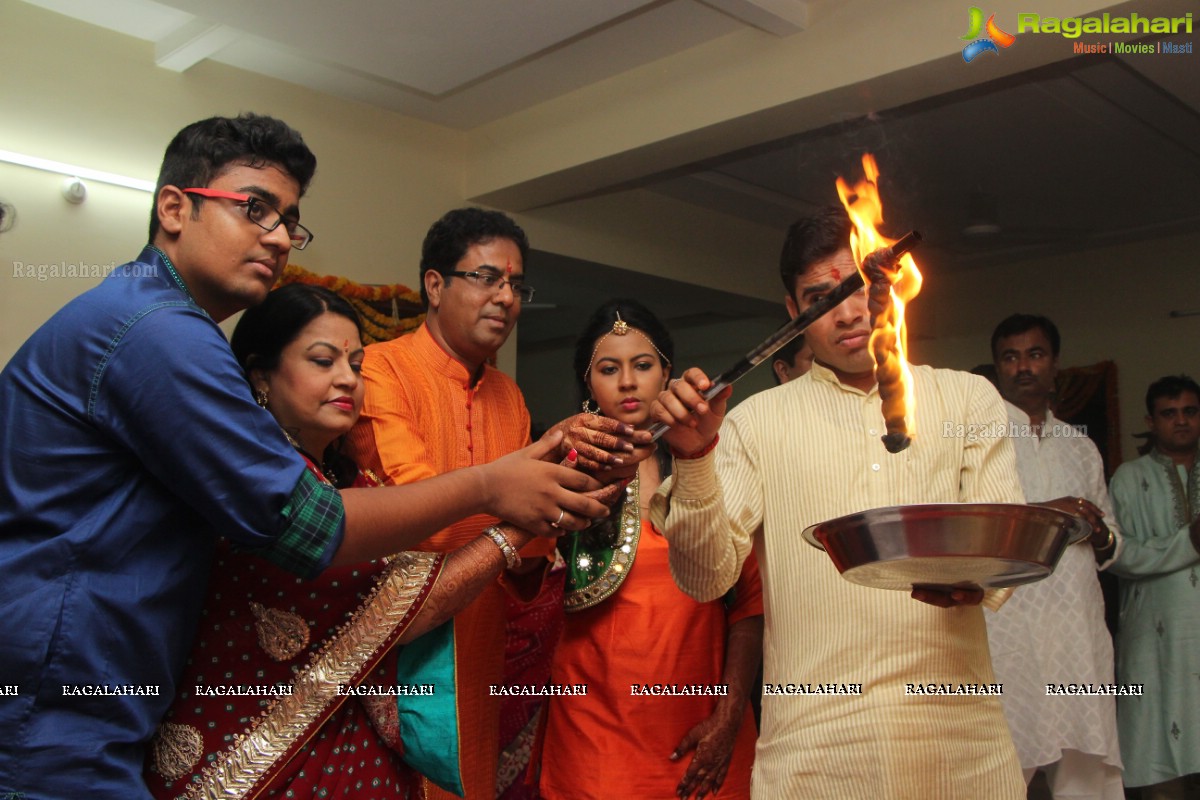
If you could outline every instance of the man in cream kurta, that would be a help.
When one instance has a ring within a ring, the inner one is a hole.
[[[666,437],[676,451],[675,475],[654,500],[655,520],[669,541],[672,573],[682,589],[700,601],[718,597],[731,586],[753,545],[761,567],[765,612],[763,716],[752,786],[754,798],[888,798],[1025,798],[1025,786],[999,702],[989,657],[983,611],[957,595],[946,609],[915,601],[904,593],[868,588],[844,581],[826,554],[801,539],[805,526],[876,507],[932,502],[1022,502],[1012,449],[1001,433],[1006,425],[1002,401],[985,379],[959,372],[913,367],[916,403],[913,443],[899,454],[888,454],[880,440],[885,425],[865,338],[870,326],[866,295],[860,291],[810,326],[806,335],[817,361],[808,375],[745,400],[722,421],[724,396],[698,403],[708,378],[694,368],[662,395],[654,413],[673,427]],[[789,310],[794,316],[855,269],[844,216],[831,212],[793,225],[781,260]],[[711,447],[717,426],[723,429],[714,451]],[[1002,603],[1004,592],[988,598]]]
[[[1050,577],[1020,589],[1000,613],[988,617],[989,640],[996,676],[1005,686],[1002,702],[1027,782],[1039,768],[1046,772],[1051,792],[1058,799],[1124,800],[1114,696],[1049,695],[1048,685],[1082,684],[1111,685],[1114,677],[1112,641],[1104,620],[1104,599],[1095,573],[1111,564],[1120,546],[1099,452],[1084,432],[1055,418],[1048,404],[1055,390],[1060,337],[1054,322],[1044,317],[1016,313],[998,324],[991,340],[998,387],[1006,402],[1010,439],[1015,450],[1020,481],[1027,501],[1047,504],[1072,513],[1084,513],[1093,527],[1091,536],[1067,548]]]

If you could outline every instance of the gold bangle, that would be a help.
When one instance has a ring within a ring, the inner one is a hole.
[[[507,569],[513,569],[519,566],[523,563],[521,557],[502,530],[496,526],[491,526],[483,531],[483,534],[487,536],[497,545],[505,559]]]
[[[1107,540],[1103,545],[1098,547],[1093,545],[1094,549],[1099,552],[1103,552],[1113,546],[1115,542],[1115,535],[1111,527],[1106,526],[1108,534]]]

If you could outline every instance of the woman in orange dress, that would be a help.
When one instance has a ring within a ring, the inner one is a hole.
[[[421,796],[421,778],[404,764],[396,700],[411,696],[436,719],[438,703],[453,702],[453,687],[412,682],[397,674],[395,650],[448,619],[493,582],[502,569],[520,564],[517,550],[533,536],[504,524],[447,554],[408,552],[376,561],[327,569],[316,580],[301,580],[265,560],[219,543],[204,612],[178,697],[154,741],[144,778],[155,797],[324,797],[415,798]],[[292,283],[271,293],[264,303],[244,313],[231,340],[233,349],[264,412],[263,435],[278,435],[280,427],[320,480],[342,487],[378,485],[379,480],[340,454],[340,440],[359,416],[364,392],[359,373],[363,356],[357,314],[345,300],[323,288]],[[425,727],[435,746],[449,749],[443,730]]]
[[[756,562],[752,555],[730,597],[699,604],[676,587],[669,573],[667,543],[649,521],[648,501],[671,469],[670,453],[660,449],[658,457],[642,460],[636,479],[627,489],[621,512],[592,528],[559,541],[567,566],[566,625],[552,664],[552,683],[587,686],[587,694],[552,697],[541,762],[540,789],[545,800],[607,800],[622,797],[645,799],[715,795],[748,799],[756,733],[748,696],[762,656],[762,592]],[[633,300],[613,300],[597,309],[577,343],[574,365],[586,408],[641,428],[648,427],[650,405],[670,380],[673,341],[658,319],[647,308]]]

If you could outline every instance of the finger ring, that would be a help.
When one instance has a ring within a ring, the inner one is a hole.
[[[556,521],[549,524],[554,528],[558,528],[562,522],[565,516],[565,509],[560,509],[560,514]]]

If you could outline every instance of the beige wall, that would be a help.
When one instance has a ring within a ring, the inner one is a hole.
[[[182,75],[153,66],[153,45],[10,0],[0,2],[0,131],[0,148],[153,180],[167,142],[182,126],[206,116],[251,110],[281,117],[301,131],[319,158],[318,173],[303,206],[303,220],[317,235],[310,250],[293,254],[293,262],[320,272],[349,275],[366,282],[402,282],[415,286],[420,243],[428,224],[442,211],[462,203],[463,134],[205,61]],[[6,361],[25,338],[64,302],[96,282],[82,279],[33,280],[13,277],[12,263],[123,263],[136,255],[145,241],[151,195],[89,181],[89,199],[80,206],[69,206],[58,193],[60,176],[0,163],[0,198],[18,208],[18,225],[0,238],[0,364]]]
[[[927,277],[926,288],[914,303],[913,332],[935,337],[910,340],[913,361],[965,369],[990,361],[989,344],[992,330],[1003,317],[1016,312],[1042,314],[1054,320],[1063,338],[1060,367],[1080,366],[1112,359],[1117,365],[1123,454],[1126,460],[1136,456],[1134,433],[1145,431],[1144,395],[1150,382],[1165,375],[1185,372],[1200,380],[1200,317],[1170,318],[1171,310],[1200,311],[1200,276],[1198,270],[1200,234],[1087,251],[993,269]]]
[[[73,265],[77,275],[82,269],[89,275],[124,263],[136,254],[146,236],[150,193],[90,182],[88,200],[81,205],[69,205],[59,192],[64,177],[0,162],[0,199],[16,207],[17,221],[12,230],[0,235],[0,364],[5,363],[31,332],[67,301],[100,281],[96,277],[38,279],[37,273],[48,276],[52,266],[60,271]],[[0,139],[0,147],[15,149],[4,134]],[[5,113],[0,124],[7,129],[13,120]]]

